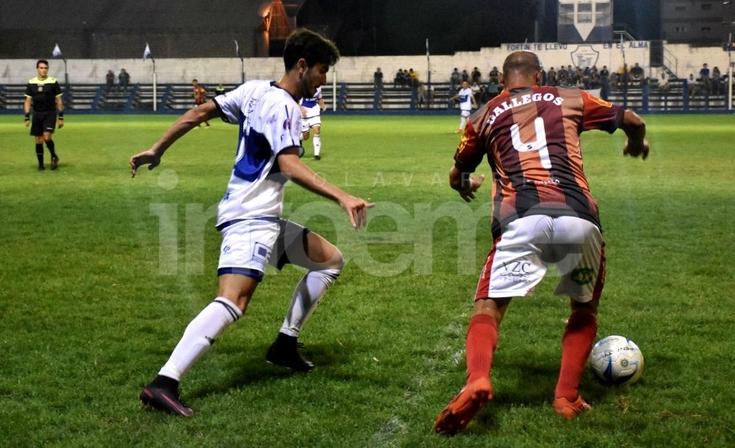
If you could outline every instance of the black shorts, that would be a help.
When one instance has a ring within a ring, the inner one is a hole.
[[[307,237],[310,230],[298,224],[288,220],[281,219],[280,222],[281,229],[275,245],[271,260],[271,264],[280,270],[287,264],[294,264],[300,266],[307,266],[312,263],[307,254]]]
[[[48,112],[33,112],[30,134],[34,136],[42,136],[46,132],[52,133],[55,131],[57,115],[56,111],[52,111]]]

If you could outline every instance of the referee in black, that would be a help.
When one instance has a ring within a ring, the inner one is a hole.
[[[39,170],[45,170],[44,162],[43,143],[45,142],[51,156],[51,169],[54,170],[58,167],[59,161],[52,138],[57,122],[60,129],[64,126],[62,92],[56,78],[48,76],[49,62],[42,59],[36,62],[37,76],[29,80],[26,88],[24,105],[25,121],[25,127],[31,126],[30,134],[34,137]],[[33,111],[31,120],[31,107]]]

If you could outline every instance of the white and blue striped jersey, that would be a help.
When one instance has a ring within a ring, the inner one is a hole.
[[[307,110],[305,118],[311,118],[315,116],[319,116],[321,111],[319,106],[319,102],[322,97],[322,92],[321,87],[318,87],[313,97],[307,98],[301,98],[300,105]]]
[[[236,89],[213,99],[224,121],[240,126],[235,161],[227,189],[218,207],[217,228],[221,229],[232,223],[246,219],[263,218],[277,218],[281,216],[283,205],[283,193],[286,177],[280,174],[277,159],[278,154],[285,149],[297,147],[302,155],[303,151],[300,142],[301,114],[298,104],[290,94],[271,81],[249,81]]]
[[[472,108],[472,97],[473,93],[471,88],[467,87],[469,88],[464,88],[459,91],[458,95],[460,110],[466,111],[470,111]]]

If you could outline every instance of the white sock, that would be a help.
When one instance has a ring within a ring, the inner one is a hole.
[[[459,129],[462,130],[465,128],[466,123],[467,119],[465,117],[461,117],[460,122]]]
[[[280,332],[294,337],[298,337],[303,326],[327,290],[336,280],[342,270],[336,269],[323,269],[325,270],[311,271],[307,272],[301,280],[295,289],[292,301],[282,326]]]
[[[321,139],[320,134],[314,134],[313,139],[313,145],[314,153],[315,157],[320,155],[321,145]]]
[[[228,299],[223,297],[217,297],[192,320],[187,327],[181,339],[174,349],[169,359],[159,372],[159,374],[179,381],[198,358],[205,353],[214,342],[215,338],[220,335],[225,328],[239,319],[242,313],[238,307]]]

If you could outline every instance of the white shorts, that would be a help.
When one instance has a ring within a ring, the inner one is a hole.
[[[578,217],[564,216],[554,218],[544,215],[530,215],[511,222],[494,245],[488,256],[478,284],[475,299],[519,297],[528,295],[543,278],[549,265],[555,265],[561,277],[555,293],[559,295],[566,295],[582,303],[599,298],[604,284],[605,270],[604,242],[599,228],[591,222]]]
[[[321,125],[320,114],[320,110],[318,106],[314,108],[306,109],[306,116],[302,118],[301,125],[301,129],[302,133],[307,132],[313,127]]]
[[[468,118],[471,114],[471,110],[461,110],[461,117],[466,118]]]
[[[306,236],[309,230],[298,224],[289,221],[276,218],[268,219],[248,219],[234,223],[221,230],[222,238],[221,249],[218,267],[218,275],[229,274],[239,274],[254,278],[259,281],[263,278],[267,263],[280,269],[288,262],[302,266],[309,262],[306,253]]]

